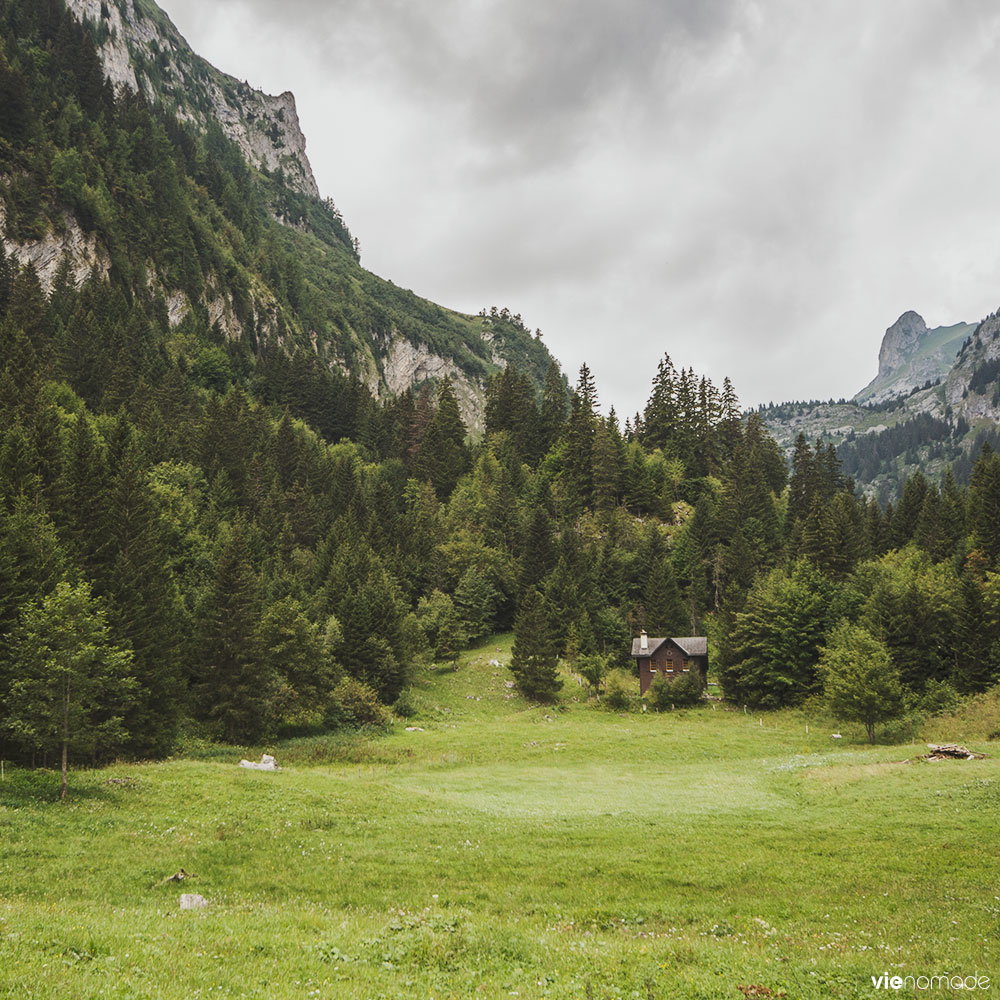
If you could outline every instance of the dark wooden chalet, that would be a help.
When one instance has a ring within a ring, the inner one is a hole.
[[[707,676],[708,662],[707,639],[703,637],[650,638],[644,631],[638,637],[633,639],[631,656],[637,660],[639,667],[640,693],[644,695],[658,674],[671,681],[694,670],[700,671],[703,682]]]

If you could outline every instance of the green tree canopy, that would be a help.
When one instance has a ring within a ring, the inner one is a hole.
[[[886,644],[864,628],[843,621],[834,628],[821,652],[820,669],[824,684],[824,693],[834,717],[845,721],[862,723],[866,729],[869,741],[874,743],[876,726],[900,716],[904,709],[903,689],[899,671],[894,667]]]
[[[103,604],[92,596],[89,584],[63,581],[46,597],[26,605],[11,639],[11,654],[17,676],[7,693],[3,728],[25,747],[44,752],[61,750],[62,778],[61,798],[66,796],[69,754],[84,754],[92,757],[120,746],[128,736],[122,721],[135,693],[136,683],[131,675],[132,657],[131,650],[112,641]]]
[[[552,628],[544,597],[533,588],[525,596],[515,622],[515,636],[510,667],[519,688],[529,699],[546,702],[554,701],[563,684],[557,673],[558,651],[552,633]]]

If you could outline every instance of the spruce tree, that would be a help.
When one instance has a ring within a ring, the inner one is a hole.
[[[469,456],[464,443],[466,433],[451,380],[446,376],[439,386],[437,407],[424,435],[415,458],[415,471],[418,477],[430,481],[441,500],[448,499],[462,474],[468,470]]]
[[[533,700],[544,702],[553,702],[562,686],[562,681],[558,676],[557,665],[558,661],[557,646],[545,600],[537,590],[532,589],[525,595],[515,622],[514,631],[515,635],[510,667],[518,687],[525,696]]]
[[[553,359],[547,369],[539,415],[539,451],[542,456],[549,451],[563,433],[568,410],[568,395],[565,381],[557,363]]]
[[[257,625],[260,615],[258,581],[251,562],[245,526],[239,521],[233,527],[217,559],[214,581],[208,596],[203,618],[201,644],[202,675],[199,690],[202,714],[219,725],[221,737],[228,742],[251,742],[263,737],[270,725],[276,679],[259,652]]]
[[[968,500],[968,523],[973,547],[983,555],[991,568],[997,568],[1000,557],[1000,458],[987,443],[983,447],[974,467],[970,480]]]

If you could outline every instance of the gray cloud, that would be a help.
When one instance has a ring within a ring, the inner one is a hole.
[[[571,372],[586,359],[597,375],[603,398],[625,413],[642,406],[657,359],[664,351],[718,380],[730,373],[746,401],[851,394],[872,377],[881,333],[906,308],[916,308],[932,325],[977,318],[996,307],[998,248],[989,213],[996,198],[994,100],[1000,81],[1000,19],[986,0],[899,0],[805,4],[790,0],[630,0],[626,2],[495,0],[286,0],[281,5],[263,0],[164,0],[168,11],[198,50],[222,68],[269,90],[295,90],[316,175],[360,238],[366,266],[449,306],[470,310],[505,303],[542,328],[550,346]]]

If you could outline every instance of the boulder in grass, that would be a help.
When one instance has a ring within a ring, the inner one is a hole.
[[[185,893],[180,896],[179,904],[181,910],[203,909],[208,907],[208,902],[202,895],[191,893]]]
[[[245,768],[259,770],[275,771],[281,769],[277,767],[275,757],[264,753],[260,762],[253,762],[246,760],[241,760],[239,766]]]

